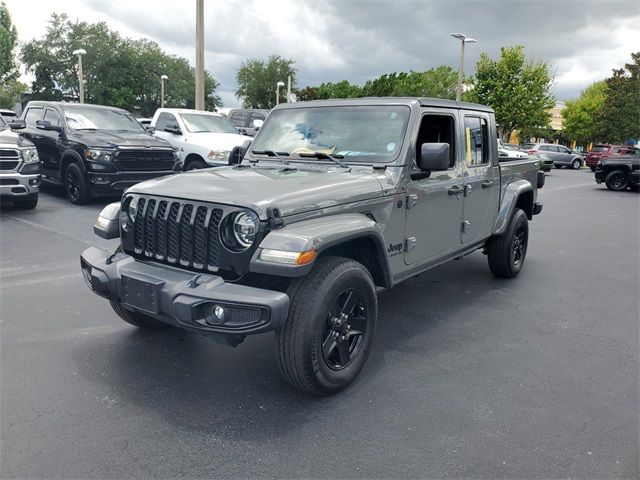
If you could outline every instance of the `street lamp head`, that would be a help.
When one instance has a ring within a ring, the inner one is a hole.
[[[82,49],[77,49],[72,52],[73,55],[82,55],[86,54],[86,50]]]
[[[467,37],[465,34],[459,33],[452,33],[449,35],[465,43],[477,43],[479,42],[475,39]]]
[[[285,85],[283,81],[278,81],[277,83],[277,87],[283,87]]]
[[[162,75],[161,78],[163,80],[168,80],[168,76],[166,75]]]

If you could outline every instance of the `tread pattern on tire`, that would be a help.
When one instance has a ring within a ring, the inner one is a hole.
[[[286,381],[294,387],[302,391],[315,396],[325,396],[329,394],[318,387],[315,381],[315,373],[308,367],[313,363],[304,350],[305,330],[312,327],[308,325],[313,319],[313,312],[318,300],[316,295],[324,279],[335,277],[339,270],[357,267],[362,269],[368,276],[372,286],[374,289],[374,283],[367,269],[359,263],[351,259],[340,257],[326,257],[320,259],[312,271],[305,277],[293,282],[288,292],[291,302],[287,322],[283,329],[276,332],[277,340],[277,358],[279,370]],[[375,322],[377,314],[373,312]]]
[[[514,272],[513,266],[511,261],[510,250],[512,247],[512,238],[518,218],[522,216],[526,219],[526,213],[521,209],[516,209],[512,216],[506,232],[500,236],[495,236],[490,239],[487,245],[488,262],[491,272],[496,276],[502,278],[514,278],[519,272],[519,270]]]

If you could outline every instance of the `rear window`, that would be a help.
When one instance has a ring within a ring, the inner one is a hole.
[[[597,153],[607,152],[609,149],[609,147],[605,146],[595,146],[590,150],[593,152],[599,152]]]

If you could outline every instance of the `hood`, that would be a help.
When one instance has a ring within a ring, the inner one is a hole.
[[[20,136],[19,134],[8,128],[6,129],[0,130],[0,145],[7,145],[13,147],[34,147],[33,143]]]
[[[196,133],[188,133],[187,142],[193,144],[214,150],[225,150],[230,151],[234,148],[242,145],[244,142],[253,140],[253,138],[245,135],[229,133],[200,132]]]
[[[103,147],[114,148],[118,147],[171,148],[170,144],[166,141],[155,137],[145,132],[136,133],[134,132],[121,132],[102,130],[98,130],[92,131],[88,130],[78,131],[69,130],[67,134],[70,139],[94,147]]]
[[[257,166],[249,168],[222,167],[178,174],[139,183],[130,188],[127,192],[241,206],[253,209],[262,219],[266,219],[266,208],[271,207],[278,207],[282,217],[369,199],[382,196],[382,186],[372,168],[353,168],[349,171],[339,167],[316,166],[283,172],[281,165],[272,167]]]

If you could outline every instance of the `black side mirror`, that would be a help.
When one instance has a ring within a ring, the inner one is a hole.
[[[155,127],[154,127],[150,125],[143,126],[147,132],[151,134],[155,133]]]
[[[421,145],[421,154],[417,165],[420,170],[425,171],[444,171],[449,168],[450,160],[450,145],[447,143],[425,143]]]
[[[37,120],[36,123],[36,128],[43,130],[50,131],[55,131],[61,133],[63,132],[63,127],[56,125],[52,125],[50,121],[44,120]]]
[[[164,129],[165,132],[171,133],[176,135],[180,135],[182,134],[181,130],[177,124],[168,124]]]
[[[26,128],[26,124],[24,120],[20,119],[16,119],[9,122],[7,122],[8,126],[13,130],[17,130]]]

